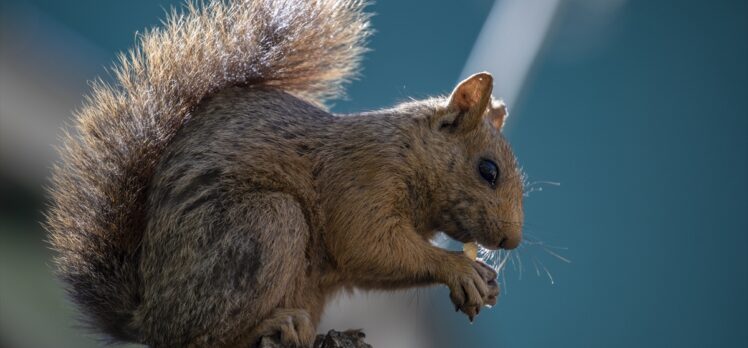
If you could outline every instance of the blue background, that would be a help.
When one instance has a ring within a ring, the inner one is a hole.
[[[473,326],[453,312],[444,289],[436,292],[430,311],[434,337],[445,347],[627,347],[631,346],[744,347],[748,344],[748,144],[748,3],[744,1],[625,1],[591,37],[578,23],[586,21],[577,1],[565,1],[511,113],[507,134],[523,167],[532,180],[547,180],[562,183],[531,194],[526,200],[527,232],[549,243],[569,248],[559,252],[573,262],[567,264],[531,246],[524,249],[525,273],[509,269],[503,296],[495,309],[483,311]],[[457,80],[492,5],[492,1],[433,2],[432,1],[380,1],[372,6],[374,34],[361,78],[349,87],[349,98],[338,102],[334,111],[356,111],[387,106],[408,98],[449,92]],[[56,330],[50,326],[25,330],[12,315],[2,315],[3,307],[17,302],[58,319],[55,325],[71,325],[73,320],[58,291],[47,294],[24,293],[24,282],[47,277],[48,259],[37,223],[44,199],[39,186],[3,177],[1,226],[5,268],[1,268],[0,330],[24,330],[40,335]],[[158,24],[164,9],[177,1],[122,1],[3,1],[2,18],[29,25],[29,36],[49,18],[97,48],[81,62],[90,74],[70,83],[79,85],[103,72],[118,52],[132,46],[135,31]],[[542,268],[538,277],[529,260],[540,259],[553,275],[552,285]],[[70,116],[60,112],[60,121]]]

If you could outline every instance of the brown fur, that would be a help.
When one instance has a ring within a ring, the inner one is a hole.
[[[355,70],[369,23],[358,1],[260,1],[212,2],[203,9],[190,8],[187,17],[173,16],[165,29],[144,35],[141,51],[122,61],[119,89],[100,85],[78,116],[78,136],[67,136],[61,163],[55,170],[48,224],[61,276],[69,283],[71,293],[95,327],[117,339],[159,346],[251,346],[260,336],[278,334],[287,345],[310,346],[327,298],[344,288],[392,289],[441,283],[450,287],[452,302],[472,319],[482,306],[495,303],[498,292],[494,271],[483,264],[433,246],[429,240],[438,229],[463,242],[476,241],[489,248],[516,247],[522,234],[522,185],[513,154],[499,131],[506,115],[504,105],[491,101],[492,78],[480,73],[460,84],[450,97],[408,103],[386,110],[346,116],[331,115],[320,107],[326,98],[338,94],[340,83]],[[501,172],[496,188],[490,186],[477,171],[480,159],[494,160]]]

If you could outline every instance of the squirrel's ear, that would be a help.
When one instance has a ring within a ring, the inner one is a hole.
[[[498,130],[502,129],[508,116],[507,108],[503,101],[499,100],[492,100],[492,102],[488,105],[488,109],[486,113],[486,117],[492,126]]]
[[[484,113],[491,98],[493,78],[490,74],[483,72],[471,76],[460,83],[454,90],[450,96],[447,109],[449,111],[444,115],[440,121],[440,127],[448,126],[452,129],[457,129],[465,131],[471,130],[480,125],[483,120]]]

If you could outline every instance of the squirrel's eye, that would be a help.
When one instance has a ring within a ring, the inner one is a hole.
[[[493,187],[495,187],[497,179],[499,175],[499,170],[497,165],[493,161],[485,159],[482,159],[480,162],[478,167],[480,175]]]

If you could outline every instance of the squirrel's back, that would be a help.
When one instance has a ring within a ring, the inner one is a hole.
[[[50,190],[51,202],[47,222],[51,243],[57,254],[58,273],[67,284],[69,292],[91,325],[116,340],[137,340],[138,332],[131,325],[133,313],[141,302],[141,278],[138,272],[140,249],[145,223],[147,188],[166,147],[197,105],[207,97],[230,86],[259,86],[281,90],[318,105],[341,93],[341,84],[355,74],[368,30],[368,16],[363,12],[364,2],[356,0],[319,0],[315,1],[251,0],[224,1],[216,0],[200,8],[189,6],[185,14],[173,13],[164,28],[150,31],[141,36],[137,48],[122,56],[114,74],[117,80],[114,87],[98,81],[83,107],[77,112],[74,132],[66,133],[60,152],[61,161],[55,166]]]

